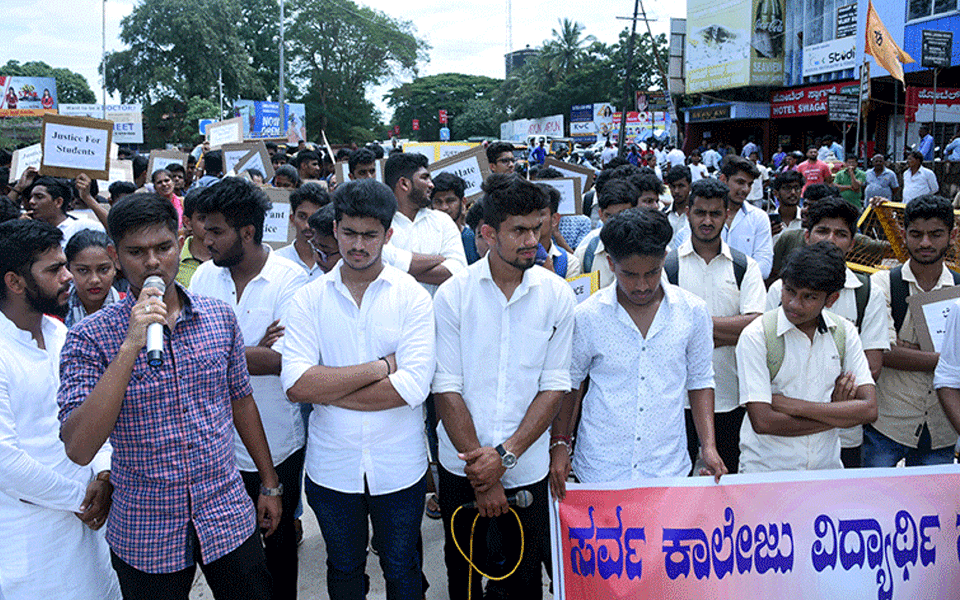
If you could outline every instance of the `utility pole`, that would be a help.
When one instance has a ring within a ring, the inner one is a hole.
[[[223,120],[223,90],[222,73],[222,69],[218,69],[218,76],[219,98],[219,120]]]
[[[106,121],[106,106],[107,102],[106,91],[106,78],[107,74],[106,67],[106,34],[105,30],[106,26],[106,0],[103,0],[102,19],[102,90],[103,113],[102,118]]]
[[[281,134],[286,137],[287,129],[285,102],[285,69],[284,50],[285,20],[285,0],[280,0],[279,45],[279,106],[281,125],[282,129]]]
[[[628,107],[631,105],[630,100],[630,95],[631,87],[630,83],[633,63],[636,31],[636,26],[639,10],[640,0],[635,0],[635,6],[632,20],[631,35],[629,41],[628,47],[626,71],[624,85],[624,95],[623,106],[621,110],[621,119],[619,131],[618,151],[619,155],[623,153],[625,144],[625,135]]]

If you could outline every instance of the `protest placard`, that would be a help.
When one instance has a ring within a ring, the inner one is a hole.
[[[109,156],[114,125],[111,121],[84,117],[71,117],[52,114],[43,115],[42,152],[42,157],[39,173],[43,175],[72,178],[83,172],[95,179],[103,179],[109,176]]]
[[[574,293],[575,299],[578,304],[589,298],[591,294],[599,290],[599,271],[593,271],[593,272],[566,279]]]
[[[132,161],[128,160],[111,159],[108,179],[98,179],[98,183],[100,194],[106,196],[109,185],[115,182],[122,181],[133,183],[134,179]]]
[[[562,178],[558,179],[552,179],[536,180],[536,184],[546,184],[558,190],[561,195],[561,199],[558,211],[558,214],[565,215],[576,215],[581,214],[582,204],[581,181],[579,178]]]
[[[289,197],[291,193],[289,189],[272,188],[262,188],[272,203],[272,209],[268,211],[264,222],[263,241],[268,244],[275,250],[290,243],[296,238],[296,232],[290,225],[289,217],[290,213]]]
[[[568,177],[576,177],[580,179],[582,193],[585,193],[591,189],[597,172],[592,168],[574,164],[559,160],[553,157],[548,157],[545,161],[545,166],[554,168]]]
[[[951,311],[957,309],[957,300],[960,296],[960,286],[950,286],[941,289],[928,292],[922,292],[908,296],[907,301],[918,338],[920,349],[927,352],[941,352],[942,343],[946,330],[946,325]]]
[[[224,144],[239,143],[243,142],[243,125],[241,117],[229,119],[211,124],[207,128],[207,139],[211,148],[215,150],[221,148]]]
[[[460,177],[466,182],[465,198],[469,204],[482,194],[481,185],[490,172],[485,150],[481,145],[438,161],[428,166],[432,178],[443,172],[449,172]]]
[[[179,164],[186,167],[188,154],[174,150],[152,150],[149,155],[148,176],[152,178],[152,174],[157,170],[161,169],[165,169],[172,164]]]
[[[29,166],[39,170],[42,157],[42,145],[38,143],[14,151],[12,157],[10,170],[9,183],[16,183]]]
[[[268,182],[274,177],[274,171],[270,157],[265,144],[262,140],[254,142],[248,142],[239,146],[246,146],[250,148],[249,150],[234,167],[234,172],[238,174],[246,171],[252,169],[259,171],[264,177],[264,182]]]

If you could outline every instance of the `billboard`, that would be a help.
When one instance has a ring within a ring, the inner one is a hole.
[[[104,117],[104,108],[102,104],[62,104],[59,108],[59,114],[70,116],[84,116],[94,118],[106,118],[114,123],[113,142],[119,144],[139,144],[143,142],[142,104],[106,104],[106,112]]]
[[[827,96],[835,94],[844,94],[856,96],[859,90],[859,81],[842,81],[788,90],[779,90],[771,94],[771,118],[787,118],[824,115],[828,114]]]
[[[0,97],[0,117],[39,116],[50,111],[56,111],[58,104],[56,82],[55,78],[48,78],[9,76],[0,75],[0,89],[2,93]]]
[[[528,136],[564,137],[564,116],[560,114],[536,119],[522,119],[501,123],[501,139],[526,143]]]
[[[234,103],[234,116],[241,117],[243,122],[243,138],[248,140],[267,139],[285,139],[292,143],[296,143],[300,140],[306,140],[305,105],[286,103],[285,118],[281,120],[279,103],[275,102],[244,100],[239,100]]]
[[[685,57],[686,93],[692,93],[748,86],[778,86],[783,84],[784,31],[785,0],[688,0],[686,47]]]

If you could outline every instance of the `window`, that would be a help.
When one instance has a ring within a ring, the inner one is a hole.
[[[941,14],[952,12],[957,10],[957,4],[958,0],[909,0],[908,5],[908,13],[907,17],[908,21]]]

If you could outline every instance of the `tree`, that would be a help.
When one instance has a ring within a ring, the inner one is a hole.
[[[389,105],[394,109],[393,124],[399,125],[403,134],[410,132],[411,136],[421,140],[439,140],[439,110],[446,109],[452,136],[460,139],[475,135],[485,135],[481,131],[490,130],[482,124],[482,114],[479,106],[474,106],[468,127],[461,127],[461,117],[471,102],[489,103],[495,106],[494,98],[502,81],[488,77],[451,73],[418,78],[393,89],[385,97]],[[412,132],[412,119],[420,120],[419,131]]]
[[[9,60],[4,66],[0,67],[0,74],[11,76],[34,77],[51,77],[55,79],[57,84],[57,90],[58,102],[70,104],[75,103],[95,103],[97,99],[84,76],[64,68],[54,68],[43,62],[35,61],[22,64],[14,60]]]
[[[584,46],[597,40],[593,35],[583,36],[584,26],[580,23],[564,18],[561,22],[561,30],[552,29],[553,39],[545,43],[541,52],[541,58],[546,61],[543,65],[552,76],[561,77],[570,73],[578,64],[579,60],[584,52]]]
[[[403,75],[415,74],[418,60],[426,60],[427,43],[416,37],[412,23],[394,19],[381,12],[356,4],[351,0],[292,0],[288,5],[291,11],[290,44],[290,77],[307,90],[302,99],[306,106],[308,117],[308,136],[316,140],[323,129],[331,142],[365,141],[374,137],[374,131],[382,129],[375,107],[366,97],[366,92],[373,86]]]

